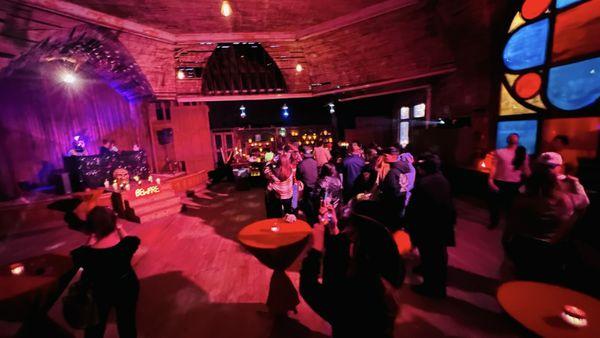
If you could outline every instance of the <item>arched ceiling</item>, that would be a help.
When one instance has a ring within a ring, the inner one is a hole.
[[[227,18],[223,17],[220,12],[221,0],[199,0],[191,1],[169,0],[147,0],[143,1],[121,0],[66,0],[70,2],[76,4],[124,19],[130,20],[175,34],[204,32],[209,33],[236,32],[268,32],[297,31],[362,9],[381,2],[381,0],[228,0],[233,9],[233,14]]]

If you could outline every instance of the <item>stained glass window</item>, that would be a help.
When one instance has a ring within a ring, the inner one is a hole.
[[[529,154],[534,153],[536,149],[537,137],[537,132],[538,120],[519,120],[517,121],[502,121],[498,123],[496,143],[496,148],[502,148],[506,147],[506,139],[509,134],[514,133],[519,134],[520,144],[524,146]]]
[[[549,111],[558,112],[597,111],[600,107],[600,44],[597,39],[600,34],[600,21],[598,17],[600,10],[600,0],[524,0],[519,11],[513,18],[502,54],[505,70],[504,87],[501,93],[501,115],[515,115]]]

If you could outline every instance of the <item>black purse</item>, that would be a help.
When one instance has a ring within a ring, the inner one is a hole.
[[[80,278],[70,286],[67,293],[62,299],[63,307],[63,315],[67,323],[74,329],[84,329],[99,323],[99,312],[97,304],[94,298],[90,283]]]

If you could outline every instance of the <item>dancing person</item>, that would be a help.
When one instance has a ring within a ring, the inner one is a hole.
[[[447,267],[448,263],[447,246],[455,246],[454,227],[456,220],[456,213],[452,199],[450,184],[440,171],[440,158],[434,154],[425,154],[417,163],[417,169],[420,176],[413,190],[410,203],[408,205],[406,218],[413,242],[419,250],[421,261],[420,270],[423,276],[423,283],[412,287],[414,291],[425,296],[435,298],[444,298],[446,293]]]
[[[399,160],[404,162],[407,168],[408,168],[408,172],[405,174],[407,179],[406,186],[406,190],[405,207],[409,203],[411,195],[411,191],[413,190],[415,184],[416,178],[416,170],[414,166],[414,158],[410,152],[404,152],[400,155]]]
[[[515,264],[518,277],[556,283],[562,281],[564,276],[564,267],[567,262],[568,235],[579,214],[585,209],[589,202],[584,190],[575,177],[569,176],[564,176],[561,172],[562,159],[558,153],[543,153],[534,167],[532,175],[526,180],[525,193],[517,197],[510,214],[508,225],[503,238],[503,244],[508,255]]]
[[[321,208],[320,222],[314,225],[312,247],[303,261],[300,273],[300,293],[307,303],[314,311],[331,324],[333,337],[393,337],[394,322],[397,314],[397,306],[393,300],[388,285],[397,288],[401,286],[405,274],[403,261],[391,236],[377,217],[381,212],[376,203],[369,201],[355,203],[347,226],[341,232],[337,226],[337,220],[329,215],[334,215],[331,204]],[[322,267],[322,283],[318,278]],[[383,284],[383,280],[390,284]]]
[[[350,146],[348,155],[344,158],[342,166],[343,170],[343,182],[345,198],[346,201],[352,198],[352,194],[354,191],[354,184],[357,178],[361,173],[362,169],[365,164],[365,162],[362,156],[362,150],[357,142],[353,142]]]
[[[408,176],[410,169],[407,163],[399,159],[399,150],[394,147],[388,147],[385,152],[385,162],[389,164],[390,169],[380,186],[380,200],[387,214],[386,224],[390,230],[395,230],[400,228],[405,209],[405,202],[408,189]]]
[[[319,141],[314,149],[314,156],[318,166],[320,168],[331,160],[332,157],[329,149],[325,147],[322,141]]]
[[[268,163],[265,167],[264,173],[268,181],[266,201],[267,213],[267,218],[279,218],[289,214],[294,214],[292,204],[294,177],[294,171],[292,167],[291,154],[289,151],[283,151],[277,158],[276,163]]]
[[[343,197],[342,192],[343,190],[342,183],[336,170],[334,165],[330,163],[327,163],[322,166],[316,188],[316,192],[315,196],[319,200],[315,200],[313,205],[320,205],[321,201],[322,201],[333,206],[334,210],[339,211]]]
[[[501,212],[507,212],[518,193],[523,177],[529,175],[529,160],[526,152],[521,151],[517,152],[519,145],[519,135],[516,133],[511,133],[506,139],[507,147],[495,150],[492,154],[492,164],[488,178],[488,184],[491,191],[490,204],[490,219],[489,228],[495,228],[499,225]]]
[[[139,281],[131,264],[131,260],[140,243],[140,238],[133,236],[128,236],[122,228],[116,224],[116,215],[110,209],[98,206],[93,208],[87,216],[86,225],[91,234],[87,244],[76,249],[71,252],[75,267],[83,267],[82,280],[90,283],[92,289],[94,300],[98,307],[99,315],[99,322],[95,325],[85,329],[85,338],[92,338],[103,337],[109,313],[113,307],[116,311],[117,329],[121,338],[137,337],[136,322],[136,311],[139,289]]]
[[[312,147],[304,145],[302,153],[303,159],[298,165],[296,171],[296,178],[303,183],[304,188],[303,191],[301,204],[300,206],[306,217],[309,224],[314,224],[317,220],[318,211],[313,203],[315,199],[315,190],[318,178],[318,174],[317,161],[314,159]]]

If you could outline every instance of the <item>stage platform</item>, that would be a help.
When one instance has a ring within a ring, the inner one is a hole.
[[[66,212],[72,209],[89,195],[90,191],[61,195],[39,192],[29,193],[16,200],[0,203],[0,239],[10,236],[22,236],[32,232],[36,232],[58,227],[62,227],[66,225],[64,218]],[[138,222],[156,219],[178,212],[181,207],[181,197],[189,190],[194,190],[203,186],[207,180],[207,171],[200,171],[193,173],[178,173],[173,175],[165,174],[153,174],[154,178],[160,178],[163,194],[157,199],[160,204],[154,205],[141,201],[133,203],[136,207],[144,207],[135,216],[139,217]],[[97,199],[97,205],[109,207],[113,205],[111,199],[112,191],[104,191]],[[155,209],[156,213],[152,214]]]

